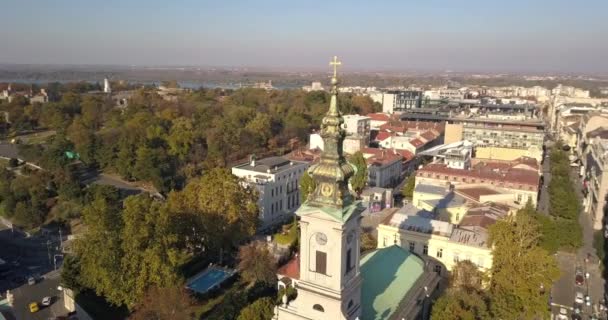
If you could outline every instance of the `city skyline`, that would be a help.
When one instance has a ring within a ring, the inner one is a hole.
[[[348,62],[345,72],[356,70],[400,70],[476,72],[547,72],[608,73],[608,44],[599,40],[608,38],[608,25],[601,15],[608,7],[600,1],[586,0],[573,5],[565,1],[538,1],[532,4],[521,1],[491,4],[475,0],[456,3],[433,1],[406,4],[389,1],[369,3],[338,1],[330,4],[314,1],[286,6],[279,1],[265,1],[254,5],[239,0],[228,3],[184,1],[168,2],[135,0],[127,3],[111,0],[100,3],[83,3],[67,0],[50,3],[33,0],[19,1],[9,0],[0,22],[0,38],[4,39],[3,49],[0,53],[0,64],[33,64],[195,66],[257,67],[279,69],[314,69],[326,64],[326,58],[338,54]]]

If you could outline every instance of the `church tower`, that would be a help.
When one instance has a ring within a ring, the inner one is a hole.
[[[335,68],[332,80],[331,99],[329,109],[322,122],[320,135],[324,141],[324,149],[319,163],[309,170],[316,184],[316,188],[308,197],[296,213],[300,218],[300,229],[299,278],[296,282],[297,298],[289,303],[278,306],[276,315],[279,320],[298,319],[317,319],[321,320],[356,319],[361,315],[361,287],[362,281],[359,268],[360,254],[360,213],[364,210],[349,190],[349,179],[355,172],[355,168],[344,159],[343,152],[343,144],[345,132],[342,127],[343,119],[337,103],[338,87],[337,68],[341,63],[335,58],[329,63]]]

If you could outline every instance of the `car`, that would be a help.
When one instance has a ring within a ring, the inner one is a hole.
[[[591,299],[589,295],[585,295],[585,302],[587,306],[591,306]]]
[[[581,286],[584,284],[584,279],[585,279],[582,273],[578,274],[578,272],[575,276],[575,281],[576,285]]]
[[[562,307],[563,308],[560,308],[558,316],[555,318],[558,320],[568,320],[568,313],[567,309]]]
[[[42,299],[42,305],[45,306],[50,306],[52,302],[52,298],[49,296],[47,296]]]
[[[36,279],[33,277],[29,277],[27,281],[28,283],[28,285],[35,285],[36,283]]]
[[[34,313],[39,311],[39,307],[37,302],[31,302],[29,305],[29,309],[31,313]]]
[[[582,320],[582,317],[581,316],[577,314],[573,314],[571,318],[573,320]]]
[[[584,296],[582,292],[576,292],[575,297],[575,303],[579,304],[583,304],[584,302]]]

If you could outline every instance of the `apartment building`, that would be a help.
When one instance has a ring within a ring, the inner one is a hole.
[[[244,183],[257,189],[259,193],[259,208],[260,230],[264,230],[291,220],[295,211],[300,206],[299,180],[304,172],[309,166],[310,163],[291,160],[283,157],[273,157],[257,160],[252,156],[249,162],[232,167],[232,174],[243,179]]]

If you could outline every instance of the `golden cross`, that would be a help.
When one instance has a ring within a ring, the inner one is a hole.
[[[337,74],[337,67],[341,65],[341,62],[339,61],[337,56],[334,56],[333,59],[329,64],[333,66],[334,72],[333,77],[336,78]]]

